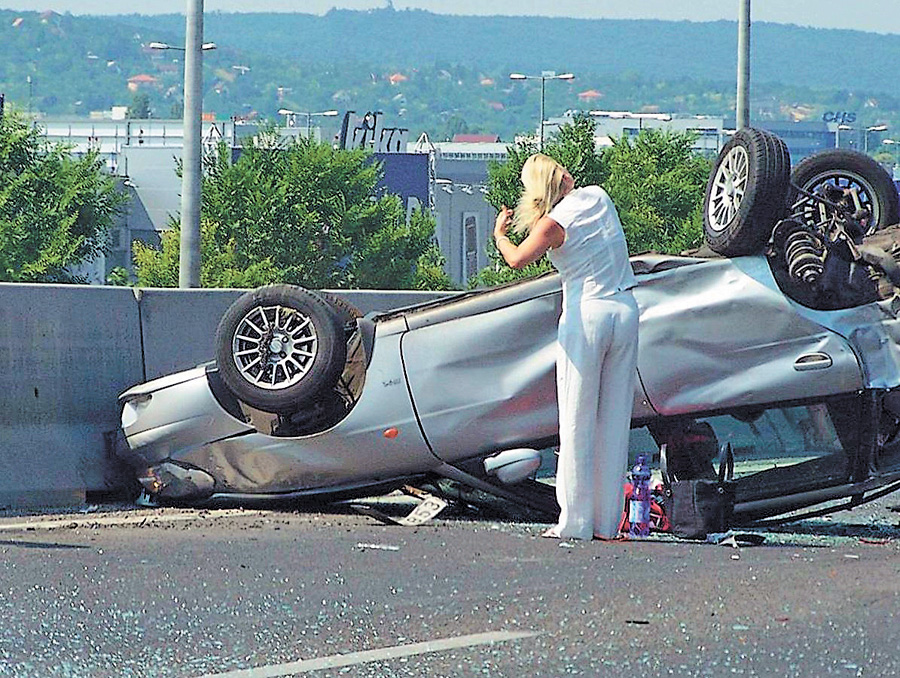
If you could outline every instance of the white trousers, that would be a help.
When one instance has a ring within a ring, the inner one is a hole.
[[[557,528],[561,537],[590,540],[594,535],[609,538],[616,535],[623,508],[623,483],[627,464],[631,413],[635,388],[639,309],[630,290],[609,297],[591,298],[568,289],[560,322],[557,367],[557,382],[560,423],[560,443],[556,482],[556,495],[561,511]]]

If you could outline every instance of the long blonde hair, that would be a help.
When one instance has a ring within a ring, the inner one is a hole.
[[[527,158],[521,170],[521,178],[524,188],[515,210],[513,230],[517,233],[528,232],[538,220],[549,212],[563,196],[563,181],[566,170],[563,166],[548,156],[538,153]]]

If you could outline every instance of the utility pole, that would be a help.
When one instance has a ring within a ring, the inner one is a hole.
[[[750,85],[750,42],[751,8],[750,0],[739,0],[738,43],[737,68],[736,128],[741,129],[749,126],[750,122],[749,89]]]
[[[202,57],[203,35],[203,0],[187,0],[185,52],[182,186],[179,273],[179,288],[195,288],[200,286],[200,206],[202,179]]]

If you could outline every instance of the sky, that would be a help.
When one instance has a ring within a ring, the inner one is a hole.
[[[475,15],[534,15],[583,18],[651,18],[669,20],[711,21],[721,19],[736,20],[740,0],[553,0],[393,0],[393,7],[398,10],[411,8],[446,14]],[[895,0],[751,0],[751,21],[786,23],[824,28],[843,28],[881,33],[900,34],[900,2]],[[186,13],[188,0],[43,0],[0,0],[0,9],[69,12],[73,14],[136,14]],[[322,14],[333,8],[361,10],[385,7],[390,0],[205,0],[204,9],[208,12],[295,12]]]

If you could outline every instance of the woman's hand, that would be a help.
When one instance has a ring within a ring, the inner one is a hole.
[[[496,219],[493,234],[494,239],[502,238],[507,236],[507,231],[513,216],[513,211],[504,205],[502,205]]]
[[[511,215],[503,212],[511,212],[505,209],[498,216],[494,231],[495,243],[498,250],[506,262],[513,268],[520,269],[537,260],[545,254],[549,249],[561,246],[565,240],[565,231],[561,225],[547,216],[541,217],[531,229],[528,235],[518,246],[511,242],[509,238],[505,233]]]

